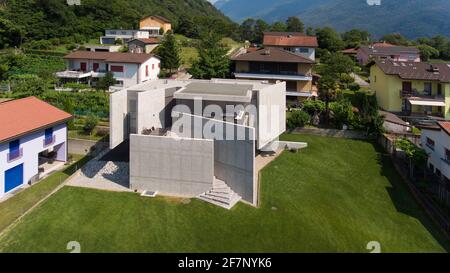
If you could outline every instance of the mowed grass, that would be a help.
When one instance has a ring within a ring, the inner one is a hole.
[[[20,216],[43,198],[49,194],[58,186],[63,182],[81,166],[84,164],[87,158],[80,155],[72,155],[72,160],[76,162],[60,171],[58,171],[29,188],[23,190],[5,201],[0,203],[0,232],[8,226],[15,220],[20,217]]]
[[[284,139],[309,142],[309,147],[298,153],[286,152],[262,171],[262,197],[261,208],[254,208],[241,203],[230,211],[196,200],[190,201],[160,197],[154,199],[144,198],[132,193],[117,193],[69,187],[65,187],[23,219],[21,223],[0,239],[0,252],[67,252],[66,246],[69,241],[80,241],[82,252],[370,252],[366,248],[368,242],[379,241],[383,252],[445,252],[450,246],[443,236],[414,201],[387,157],[379,152],[375,145],[368,142],[312,136],[286,135]]]

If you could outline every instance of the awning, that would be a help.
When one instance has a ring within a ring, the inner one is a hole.
[[[439,106],[444,107],[446,106],[445,101],[437,100],[423,100],[413,99],[409,99],[409,103],[410,101],[411,105],[426,106]]]

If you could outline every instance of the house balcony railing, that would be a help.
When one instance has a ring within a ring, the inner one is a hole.
[[[268,71],[259,71],[255,72],[251,71],[236,71],[234,74],[236,78],[243,78],[266,79],[274,79],[283,80],[304,81],[308,81],[312,80],[312,75],[308,74],[304,74],[295,72],[285,71],[278,71],[274,72]]]
[[[55,143],[56,139],[56,136],[52,135],[53,136],[45,137],[43,141],[43,146],[46,147],[51,145]]]
[[[21,149],[18,149],[7,154],[7,162],[9,163],[19,159],[22,158],[23,154],[23,148],[19,148]]]
[[[445,98],[441,95],[436,95],[428,94],[428,91],[425,91],[419,92],[416,90],[408,91],[410,90],[400,90],[400,98],[404,98],[403,99],[414,97],[426,99],[441,99]]]

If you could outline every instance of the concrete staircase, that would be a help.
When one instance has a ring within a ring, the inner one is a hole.
[[[213,188],[207,192],[202,194],[198,196],[198,199],[202,200],[207,202],[224,208],[229,210],[237,203],[241,200],[241,196],[236,193],[223,181],[215,178],[213,184]]]

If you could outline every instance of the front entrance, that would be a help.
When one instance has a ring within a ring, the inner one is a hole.
[[[23,184],[23,164],[21,164],[17,166],[10,169],[6,171],[5,172],[4,192],[7,193]]]

